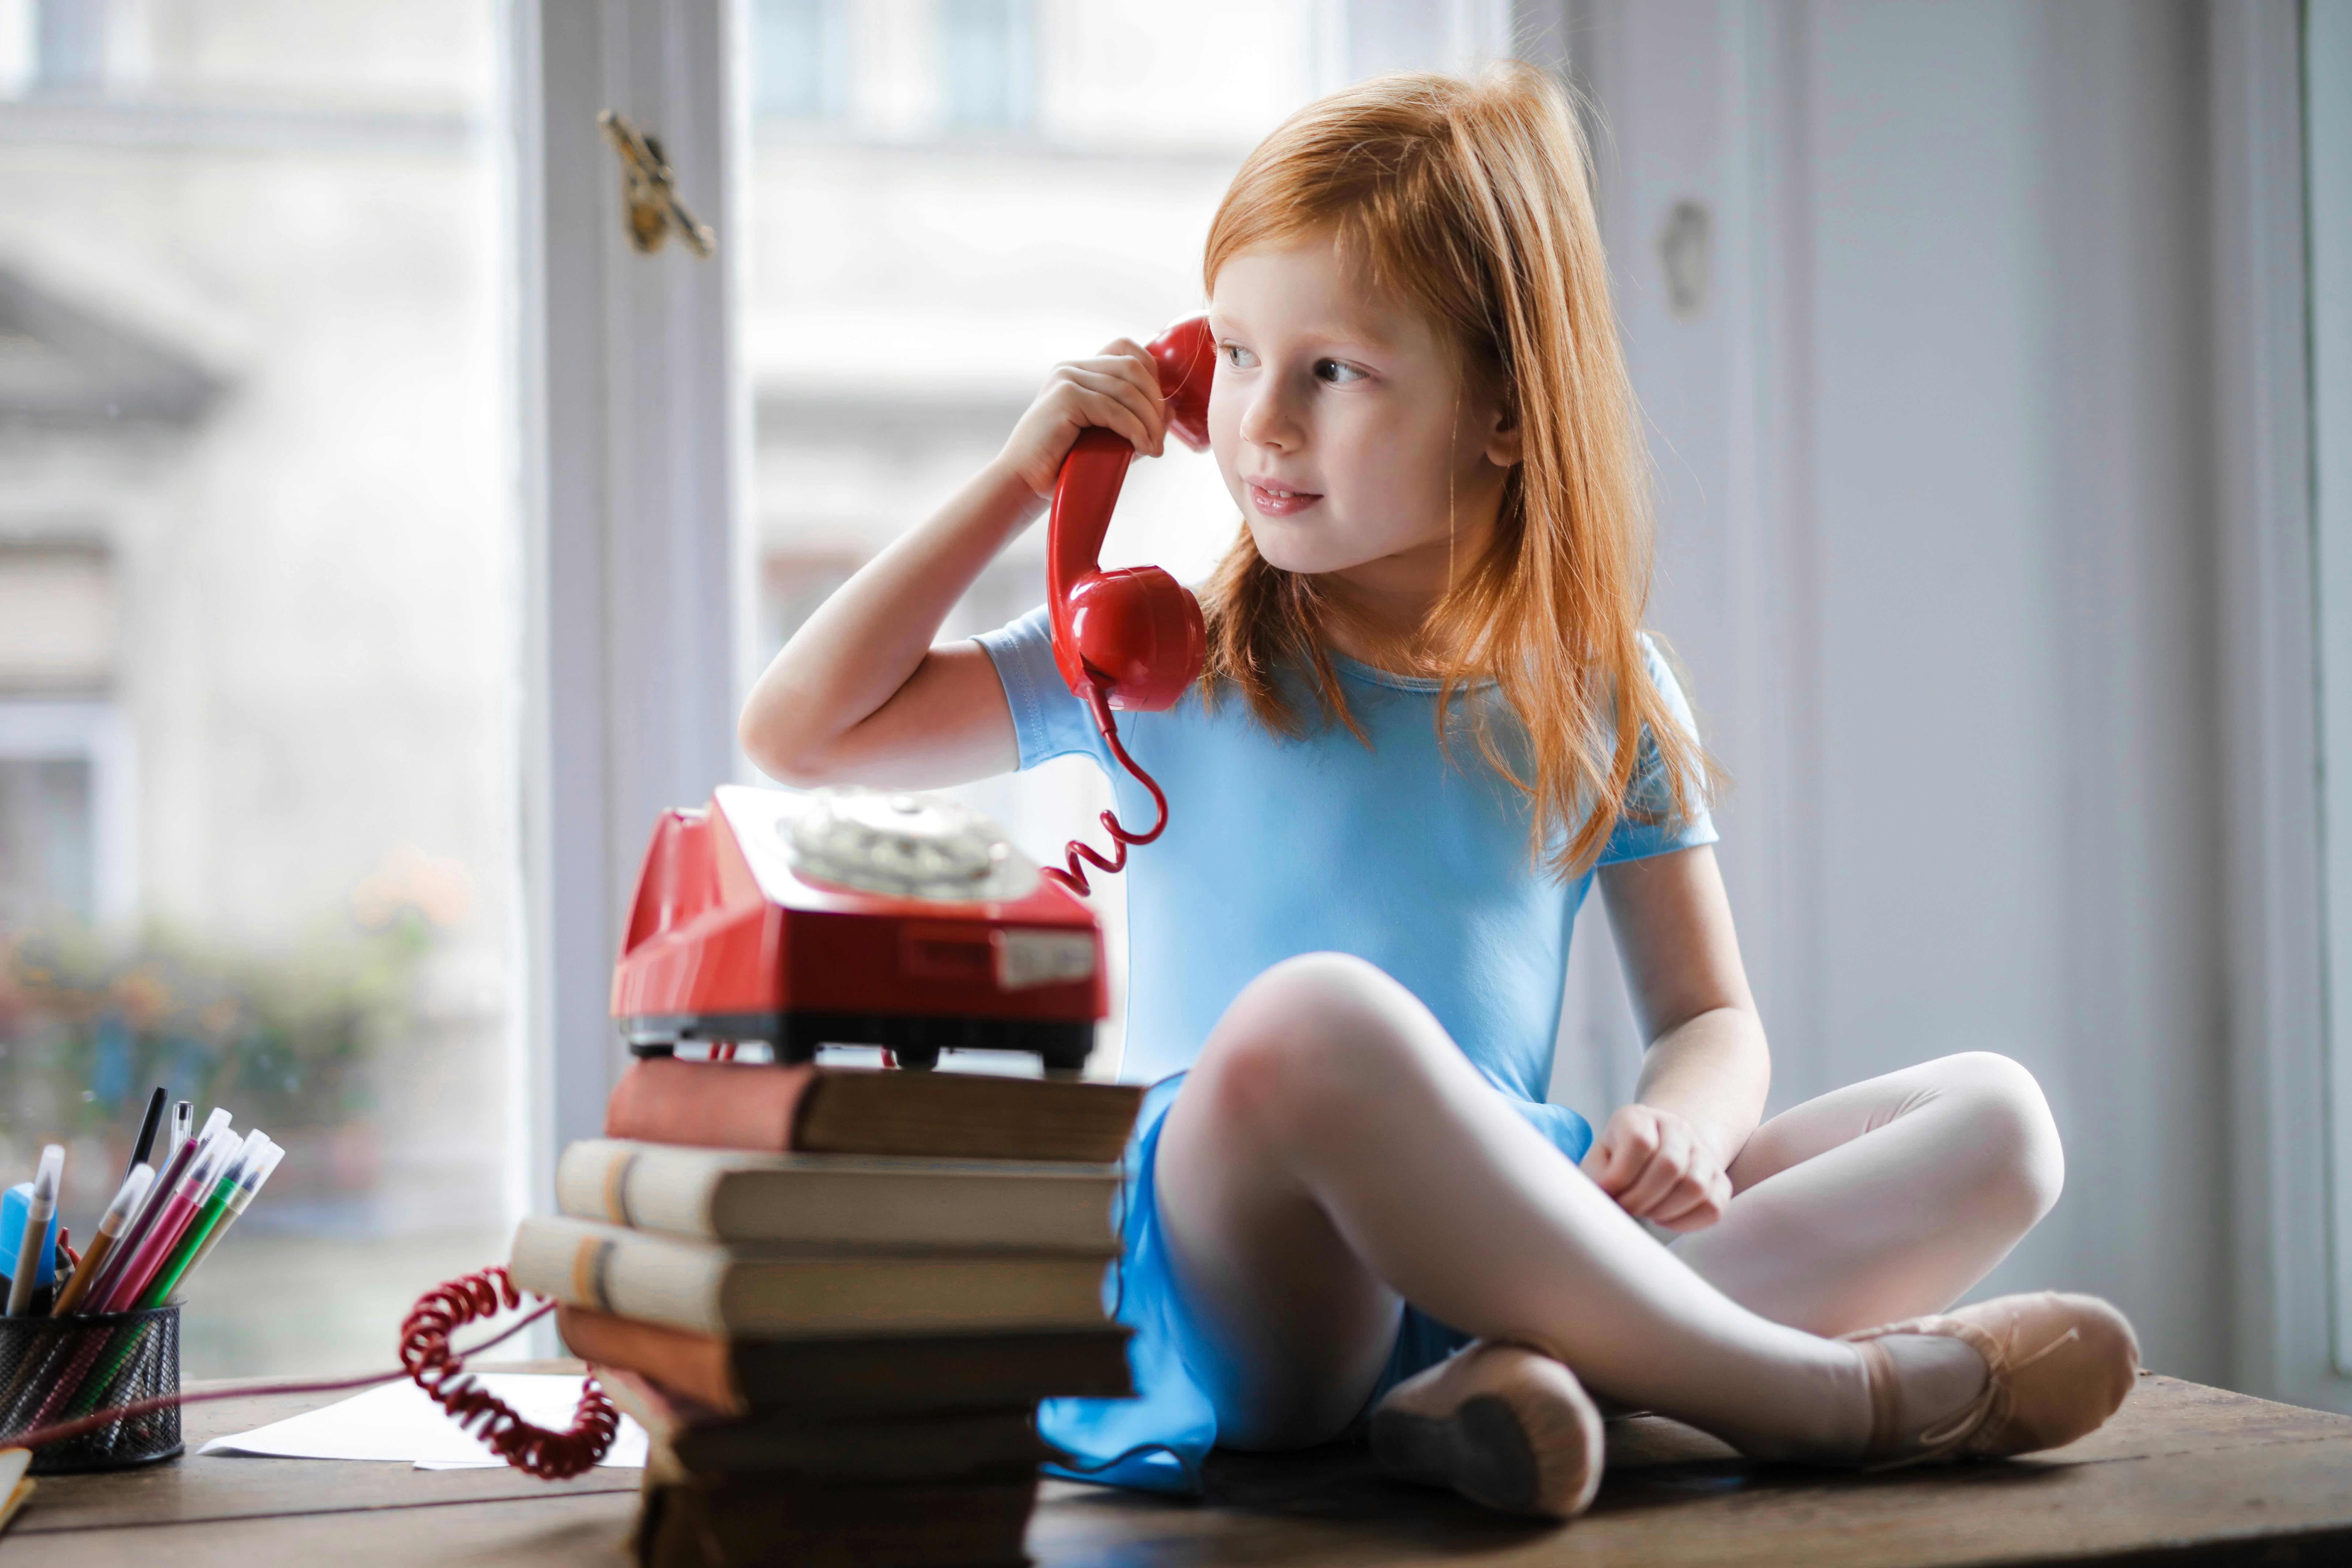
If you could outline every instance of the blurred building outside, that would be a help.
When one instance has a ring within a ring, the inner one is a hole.
[[[427,1285],[504,1256],[514,1145],[515,809],[510,781],[516,626],[498,172],[489,138],[497,17],[488,0],[0,0],[0,1170],[28,1169],[42,1141],[69,1142],[68,1220],[102,1206],[151,1085],[259,1121],[291,1151],[267,1194],[191,1289],[189,1374],[337,1370],[383,1362],[401,1311]],[[1007,0],[750,0],[754,148],[742,347],[756,397],[761,646],[772,651],[833,585],[987,462],[1052,365],[1200,307],[1199,254],[1213,205],[1247,147],[1312,92],[1327,4],[1021,4]],[[1139,466],[1106,559],[1155,561],[1196,579],[1230,540],[1236,516],[1204,458]],[[1081,762],[964,791],[1043,859],[1108,797]],[[1042,530],[1013,547],[960,607],[947,636],[995,626],[1043,601]]]

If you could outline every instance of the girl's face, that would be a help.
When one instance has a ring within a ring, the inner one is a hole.
[[[1519,459],[1517,433],[1501,427],[1497,408],[1463,385],[1454,353],[1420,310],[1367,289],[1325,232],[1280,247],[1247,251],[1228,259],[1217,275],[1208,319],[1220,353],[1208,417],[1213,456],[1263,557],[1276,567],[1298,573],[1339,574],[1375,601],[1392,601],[1401,616],[1415,616],[1444,591],[1454,561],[1474,562],[1491,533],[1509,467]]]

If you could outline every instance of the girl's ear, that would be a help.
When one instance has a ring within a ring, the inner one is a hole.
[[[1507,406],[1496,412],[1494,424],[1483,452],[1489,462],[1501,468],[1515,467],[1522,461],[1524,454],[1523,431],[1512,410]]]

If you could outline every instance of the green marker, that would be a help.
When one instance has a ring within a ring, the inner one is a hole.
[[[201,1241],[183,1273],[184,1278],[201,1266],[222,1237],[251,1204],[262,1184],[266,1182],[285,1156],[286,1151],[273,1141],[268,1143],[255,1169],[240,1180],[237,1191],[231,1196],[226,1215]]]
[[[236,1201],[241,1194],[247,1199],[277,1163],[270,1155],[283,1153],[257,1128],[248,1134],[243,1146],[227,1163],[210,1194],[201,1205],[133,1310],[146,1310],[163,1304],[203,1251],[207,1239],[243,1206]]]

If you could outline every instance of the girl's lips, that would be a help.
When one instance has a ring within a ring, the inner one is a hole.
[[[1244,483],[1252,503],[1261,513],[1272,517],[1285,517],[1301,512],[1322,500],[1320,493],[1295,490],[1283,487],[1267,485],[1257,480],[1245,479]]]

